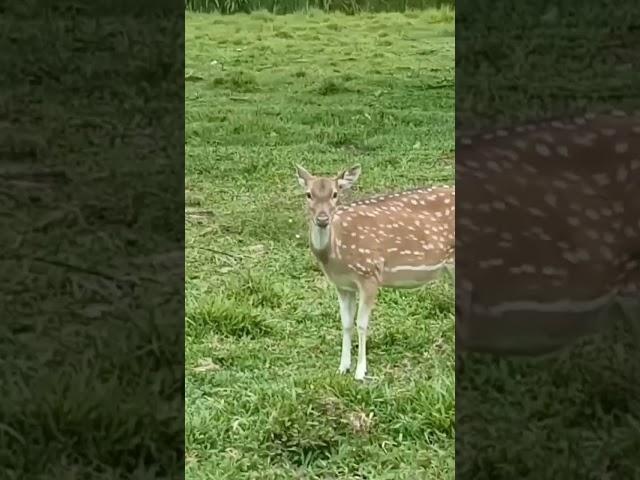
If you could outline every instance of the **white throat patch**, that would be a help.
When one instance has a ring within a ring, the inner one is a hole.
[[[323,250],[328,247],[330,238],[330,225],[325,228],[320,228],[316,225],[312,223],[311,230],[311,242],[314,249],[319,250]]]

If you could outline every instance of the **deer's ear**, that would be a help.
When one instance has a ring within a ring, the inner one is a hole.
[[[308,171],[301,166],[300,165],[296,165],[296,170],[298,182],[302,188],[306,188],[308,187],[308,183],[312,176]]]
[[[348,169],[343,171],[338,175],[337,180],[338,187],[342,190],[347,189],[352,187],[357,180],[360,175],[361,171],[360,165],[354,165]]]

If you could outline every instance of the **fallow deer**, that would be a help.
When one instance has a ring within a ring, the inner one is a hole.
[[[536,356],[555,352],[592,332],[600,332],[609,321],[612,310],[620,302],[639,316],[640,298],[640,115],[615,111],[607,114],[594,114],[534,123],[457,138],[456,149],[457,220],[456,350]]]
[[[342,349],[338,373],[345,373],[351,368],[351,344],[356,308],[356,295],[360,296],[357,307],[358,354],[355,375],[356,380],[363,380],[367,371],[366,346],[367,331],[371,314],[380,288],[417,288],[436,279],[446,272],[454,276],[455,189],[451,187],[426,187],[371,197],[339,206],[340,195],[355,183],[362,170],[357,164],[334,177],[314,176],[302,167],[297,165],[298,180],[306,195],[309,224],[310,248],[327,278],[336,287],[342,326]]]

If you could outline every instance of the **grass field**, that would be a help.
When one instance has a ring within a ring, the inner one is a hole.
[[[297,161],[314,172],[335,173],[344,166],[359,162],[364,169],[354,196],[421,185],[453,183],[454,97],[454,27],[452,11],[438,10],[418,13],[350,16],[316,13],[274,17],[265,13],[229,16],[188,14],[186,25],[186,377],[186,465],[188,479],[298,478],[451,479],[454,475],[454,306],[452,285],[445,279],[419,292],[384,291],[374,314],[368,345],[370,380],[363,384],[336,373],[340,356],[341,332],[336,295],[315,264],[307,245],[303,198],[292,168]]]

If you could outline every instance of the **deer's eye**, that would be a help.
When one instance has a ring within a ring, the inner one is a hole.
[[[333,197],[334,199],[337,198],[338,194],[337,190],[336,192],[335,190],[332,195],[332,199]]]
[[[310,199],[312,198],[312,196],[310,192],[307,192],[306,195],[307,198]]]

